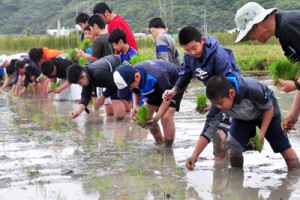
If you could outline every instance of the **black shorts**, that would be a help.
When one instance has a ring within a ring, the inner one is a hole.
[[[177,112],[178,112],[180,108],[180,104],[185,90],[181,90],[183,91],[178,92],[173,98],[169,106],[170,107],[171,107],[175,108]],[[162,95],[158,96],[151,96],[148,98],[147,96],[146,102],[151,105],[156,106],[160,106],[163,100],[162,99]]]

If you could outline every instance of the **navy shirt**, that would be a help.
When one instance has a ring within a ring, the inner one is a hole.
[[[209,78],[215,75],[226,75],[229,71],[238,75],[242,75],[241,74],[240,70],[236,62],[232,51],[231,50],[220,45],[219,44],[216,37],[210,36],[205,36],[205,43],[203,52],[200,59],[196,58],[185,53],[183,58],[182,69],[179,74],[180,76],[176,84],[176,88],[182,89],[189,84],[190,80],[195,76],[195,77],[206,85]]]
[[[278,13],[275,16],[276,23],[275,36],[277,38],[278,38],[286,57],[293,61],[300,61],[300,12],[298,11],[292,11],[288,12]]]

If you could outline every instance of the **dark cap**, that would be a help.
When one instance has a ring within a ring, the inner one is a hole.
[[[74,64],[70,65],[67,69],[67,79],[69,82],[70,83],[77,84],[79,82],[83,69],[80,65],[76,64]]]

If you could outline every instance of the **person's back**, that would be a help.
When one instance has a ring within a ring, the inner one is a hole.
[[[176,45],[175,41],[168,33],[167,35],[166,29],[167,29],[164,23],[161,18],[155,18],[151,20],[150,21],[148,27],[150,33],[155,40],[156,47],[155,52],[155,58],[158,59],[162,59],[173,63],[178,66],[180,66],[180,60],[178,51]]]
[[[110,34],[114,29],[119,28],[123,30],[126,34],[128,42],[128,44],[132,47],[137,51],[138,51],[138,47],[135,38],[131,29],[127,22],[119,15],[114,14],[107,4],[102,2],[103,3],[98,3],[94,6],[93,10],[93,14],[97,14],[101,16],[104,20],[107,25],[107,29]]]

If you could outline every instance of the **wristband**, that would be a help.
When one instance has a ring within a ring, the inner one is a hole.
[[[300,90],[300,85],[297,80],[298,79],[294,80],[294,83],[297,89]]]

